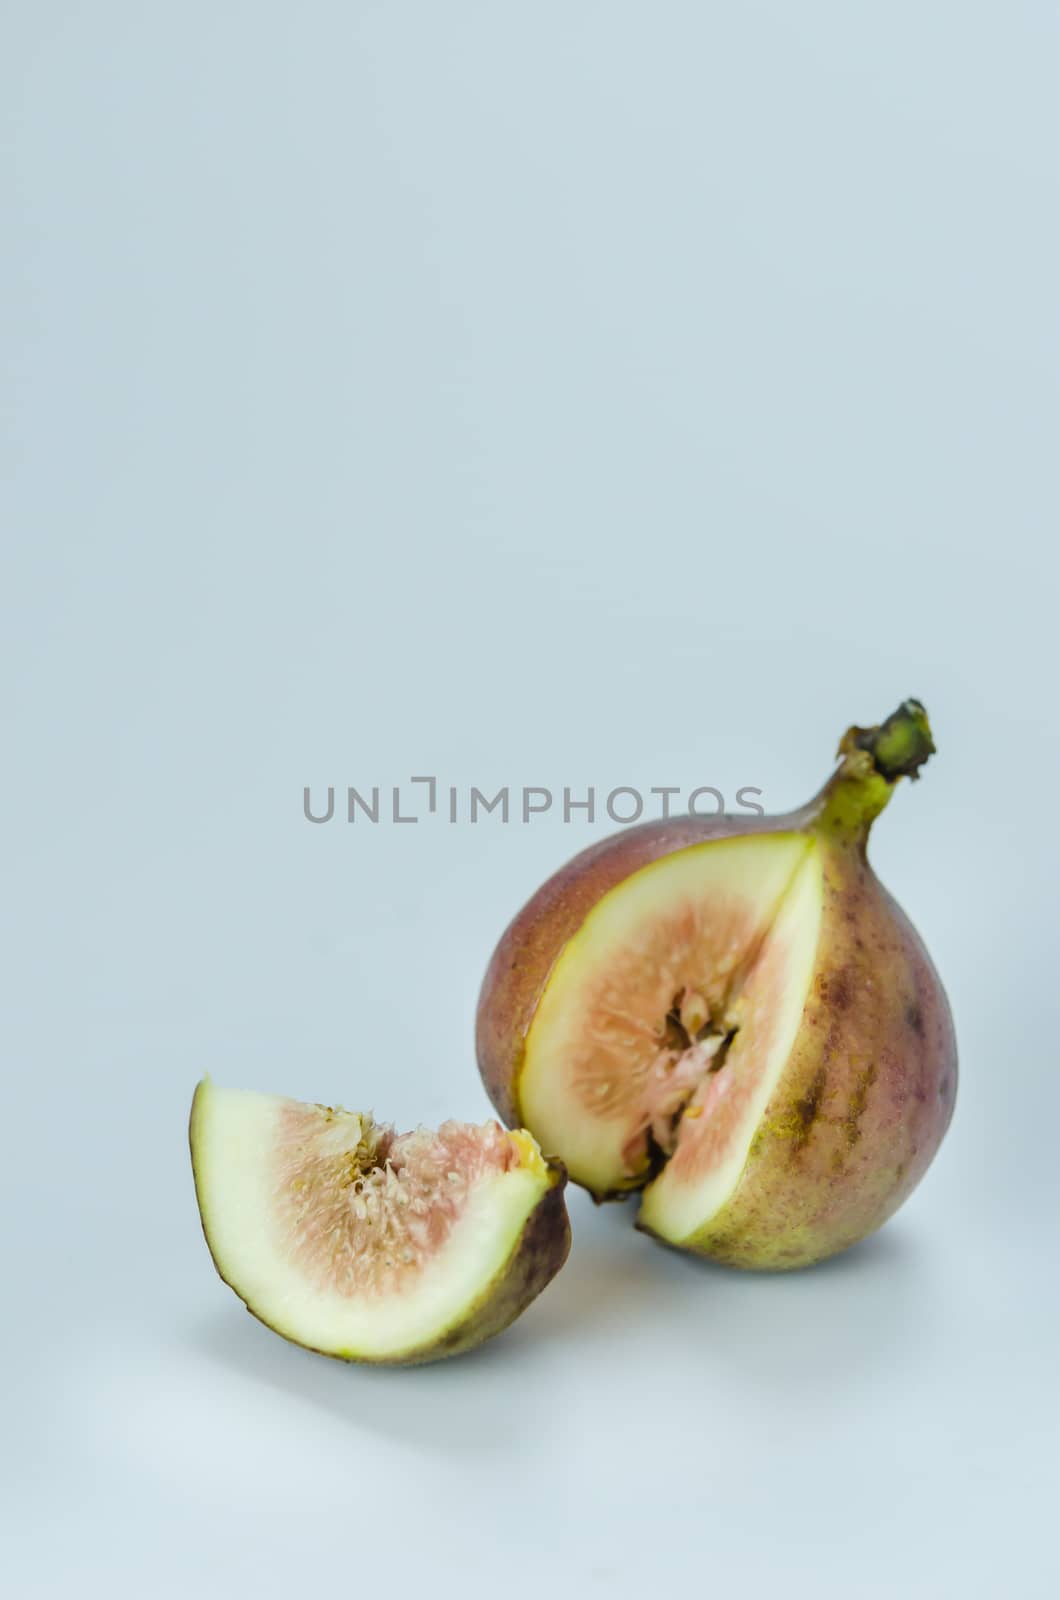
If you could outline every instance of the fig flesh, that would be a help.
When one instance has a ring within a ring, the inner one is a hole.
[[[911,1192],[935,1154],[953,1113],[957,1054],[948,1002],[923,943],[873,873],[865,854],[869,829],[902,776],[914,776],[934,748],[923,706],[909,700],[879,728],[848,730],[833,777],[805,808],[783,817],[677,818],[628,830],[583,852],[543,886],[505,932],[488,969],[479,1004],[476,1047],[485,1084],[503,1117],[523,1122],[599,1200],[642,1191],[637,1226],[665,1241],[738,1266],[780,1268],[808,1265],[849,1246],[881,1225]]]
[[[545,1160],[532,1136],[491,1123],[478,1126],[451,1122],[401,1135],[367,1115],[263,1094],[223,1089],[204,1079],[195,1092],[189,1142],[203,1231],[217,1270],[256,1317],[290,1341],[347,1361],[401,1364],[426,1362],[470,1349],[510,1325],[560,1269],[569,1251],[570,1231],[563,1197],[566,1175],[558,1162]]]

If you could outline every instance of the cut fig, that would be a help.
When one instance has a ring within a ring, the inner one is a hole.
[[[255,1316],[284,1337],[316,1351],[350,1361],[396,1364],[425,1362],[468,1350],[510,1325],[550,1281],[569,1254],[570,1233],[563,1195],[567,1175],[557,1161],[546,1161],[532,1135],[490,1123],[479,1126],[453,1122],[400,1135],[369,1115],[258,1093],[221,1089],[204,1079],[194,1095],[190,1125],[192,1165],[204,1234],[218,1272]]]
[[[638,1226],[666,1241],[747,1268],[806,1266],[859,1240],[886,1220],[924,1174],[949,1124],[956,1089],[956,1048],[946,995],[920,939],[867,865],[868,829],[902,776],[912,776],[935,749],[922,705],[908,700],[880,728],[851,729],[840,744],[840,764],[822,791],[801,810],[782,817],[677,818],[630,829],[583,852],[541,888],[502,936],[485,978],[477,1021],[478,1057],[485,1084],[504,1118],[524,1123],[599,1200],[641,1191]]]

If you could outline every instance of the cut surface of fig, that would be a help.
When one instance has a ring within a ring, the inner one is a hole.
[[[773,990],[784,990],[787,965],[765,962],[765,947],[785,897],[805,863],[810,844],[803,835],[781,834],[695,845],[664,857],[630,876],[600,900],[565,947],[550,976],[527,1037],[518,1094],[522,1113],[546,1149],[561,1151],[572,1177],[600,1197],[642,1187],[687,1136],[683,1122],[688,1109],[726,1101],[730,1083],[763,1076],[775,1028],[759,1039],[764,1007],[753,1004],[768,969]],[[747,1117],[758,1101],[747,1098]],[[739,1144],[739,1125],[729,1135]]]
[[[822,869],[819,852],[811,846],[802,858],[778,911],[729,1005],[728,1017],[733,1033],[723,1070],[699,1079],[684,1106],[671,1158],[643,1192],[638,1225],[674,1244],[690,1239],[719,1213],[740,1179],[752,1144],[799,1033],[813,974],[821,919]]]
[[[346,1360],[400,1363],[428,1360],[469,1348],[511,1323],[560,1268],[569,1248],[569,1228],[562,1193],[566,1175],[557,1163],[545,1161],[533,1137],[489,1123],[479,1126],[454,1122],[403,1134],[365,1114],[258,1093],[223,1089],[204,1079],[194,1097],[189,1135],[197,1195],[205,1236],[218,1271],[257,1317],[289,1340]]]

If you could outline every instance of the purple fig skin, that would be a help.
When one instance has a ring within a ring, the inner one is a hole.
[[[518,1087],[528,1032],[556,959],[597,901],[625,878],[664,855],[712,839],[775,832],[805,832],[815,836],[823,859],[824,897],[816,960],[799,1035],[758,1128],[737,1185],[717,1216],[681,1246],[734,1266],[780,1269],[812,1264],[851,1245],[879,1227],[906,1199],[927,1169],[950,1123],[957,1089],[957,1052],[950,1008],[931,959],[909,920],[876,878],[865,855],[868,830],[901,776],[912,776],[934,748],[922,706],[908,701],[879,729],[850,729],[840,746],[841,763],[825,787],[806,805],[786,815],[664,819],[627,830],[583,850],[539,889],[503,934],[489,965],[479,999],[476,1036],[480,1072],[494,1105],[509,1124],[521,1122]],[[906,736],[896,757],[895,738]]]

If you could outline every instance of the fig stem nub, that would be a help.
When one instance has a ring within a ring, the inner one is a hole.
[[[848,728],[838,747],[839,766],[818,798],[817,827],[864,841],[873,822],[886,805],[900,777],[918,778],[920,769],[936,750],[925,708],[917,699],[906,699],[880,726]]]
[[[919,770],[936,750],[925,707],[916,699],[907,699],[880,726],[866,729],[850,728],[840,744],[839,755],[844,755],[851,748],[867,751],[872,758],[875,769],[885,780],[892,783],[902,776],[918,779]]]

